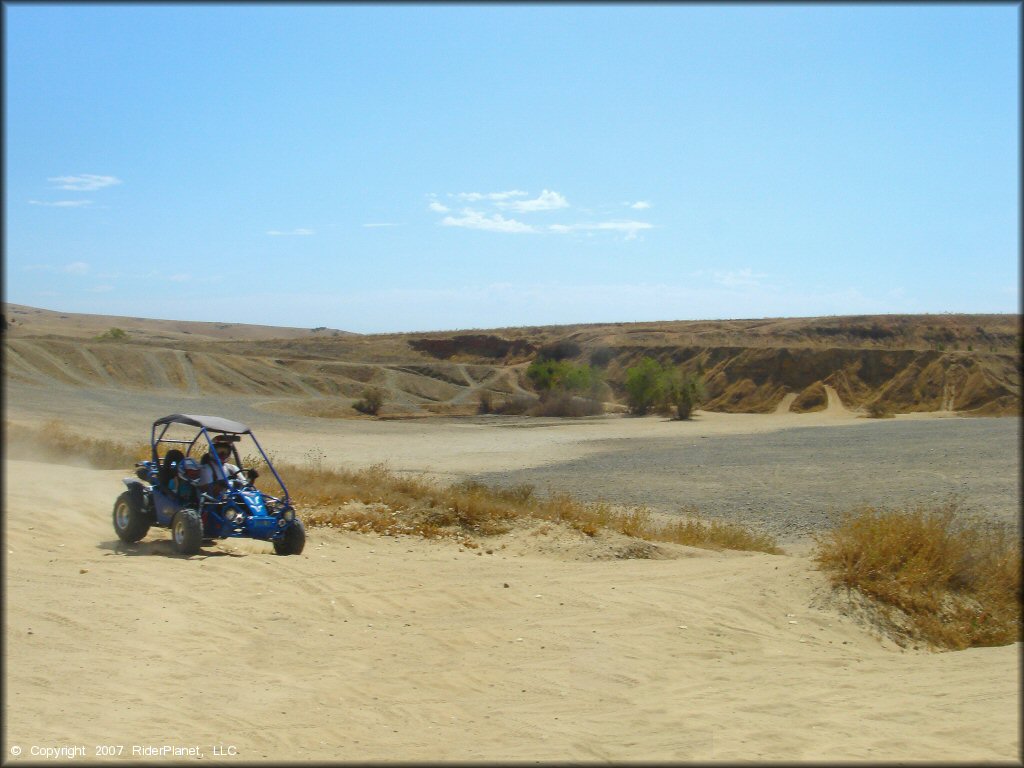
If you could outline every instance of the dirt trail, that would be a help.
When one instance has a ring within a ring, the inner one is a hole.
[[[192,394],[198,394],[200,390],[199,384],[189,354],[181,350],[175,350],[174,355],[178,362],[185,383],[186,391]]]
[[[825,410],[825,414],[831,416],[846,417],[850,416],[853,412],[846,408],[841,399],[837,391],[832,387],[828,385],[824,385],[828,400],[828,404]]]
[[[775,414],[786,414],[790,412],[790,407],[797,397],[797,393],[787,393],[774,411]]]

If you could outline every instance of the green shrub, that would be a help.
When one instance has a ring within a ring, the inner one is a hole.
[[[528,368],[526,372],[527,378],[542,397],[548,392],[583,392],[595,389],[600,383],[600,374],[588,365],[578,365],[568,362],[538,357]]]
[[[695,374],[685,374],[677,370],[672,372],[668,375],[667,392],[667,399],[675,407],[678,420],[687,420],[691,418],[693,409],[705,399],[706,391],[703,378]]]
[[[645,356],[638,364],[627,369],[624,384],[627,400],[627,405],[631,413],[638,415],[644,415],[664,401],[665,393],[665,370],[655,359]]]
[[[96,340],[101,341],[121,341],[127,339],[128,335],[124,330],[116,327],[112,327],[102,334],[95,337]]]
[[[629,411],[637,415],[643,415],[653,410],[668,415],[675,409],[677,419],[684,420],[691,418],[693,409],[705,399],[706,391],[703,376],[693,373],[684,373],[680,370],[671,366],[664,366],[652,358],[644,356],[638,364],[627,369],[624,383]]]

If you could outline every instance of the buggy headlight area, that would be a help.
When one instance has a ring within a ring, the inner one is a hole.
[[[234,524],[239,524],[244,520],[244,516],[235,506],[229,506],[224,511],[224,516],[227,521]]]
[[[282,499],[275,497],[265,496],[268,508],[276,515],[289,521],[294,518],[294,512],[292,507]]]

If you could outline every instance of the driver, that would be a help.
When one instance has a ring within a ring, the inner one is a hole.
[[[240,471],[239,467],[228,461],[231,457],[232,449],[230,441],[222,436],[217,436],[214,440],[214,448],[224,470],[207,454],[204,458],[199,480],[199,485],[202,490],[213,495],[220,495],[228,486],[229,481],[236,478]]]

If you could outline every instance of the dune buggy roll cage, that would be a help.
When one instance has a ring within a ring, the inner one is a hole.
[[[290,503],[288,491],[269,458],[249,427],[241,423],[219,417],[198,415],[173,414],[156,420],[152,425],[151,438],[152,459],[155,466],[159,466],[158,445],[162,443],[186,445],[185,455],[187,456],[201,437],[205,437],[209,448],[210,460],[216,463],[221,472],[221,477],[226,476],[222,461],[214,448],[214,440],[209,433],[230,436],[232,443],[237,442],[242,435],[248,435],[252,439],[265,463],[272,473],[284,493],[283,502]],[[173,424],[180,424],[195,427],[199,430],[191,440],[174,439],[164,437]],[[162,426],[158,436],[156,430]]]

